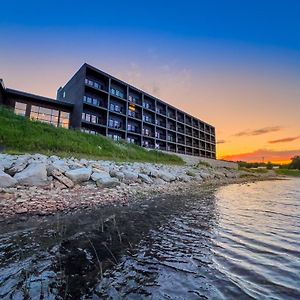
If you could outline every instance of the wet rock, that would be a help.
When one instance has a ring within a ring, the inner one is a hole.
[[[17,184],[17,180],[12,177],[4,172],[0,170],[0,187],[2,188],[6,188],[15,186]]]
[[[66,172],[65,173],[66,176],[71,179],[74,183],[78,183],[86,181],[88,181],[90,178],[92,171],[90,168],[80,168],[78,169],[70,170]]]
[[[15,174],[14,179],[16,179],[17,180],[19,184],[32,186],[35,185],[42,185],[46,183],[47,181],[47,175],[46,164],[42,163],[30,163],[24,170],[19,173]]]

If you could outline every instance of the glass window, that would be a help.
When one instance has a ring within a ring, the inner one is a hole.
[[[27,104],[20,102],[15,102],[15,113],[19,115],[24,116],[26,115],[26,110]]]

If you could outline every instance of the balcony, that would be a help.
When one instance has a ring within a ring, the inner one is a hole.
[[[102,100],[95,98],[93,98],[89,96],[84,96],[83,101],[83,103],[93,106],[97,107],[101,107],[104,108],[104,105]]]
[[[143,102],[142,107],[143,105],[143,108],[151,110],[154,110],[154,106],[151,104],[147,102]]]
[[[153,120],[150,116],[144,115],[143,116],[143,121],[145,122],[152,123],[153,125]]]
[[[128,98],[129,102],[139,105],[141,105],[141,102],[139,98],[135,96],[131,95],[130,94]]]
[[[83,112],[82,115],[82,121],[85,122],[97,125],[101,125],[104,126],[106,125],[102,117],[89,113],[87,113]]]
[[[111,103],[110,102],[109,110],[113,112],[118,112],[116,113],[124,114],[124,108],[121,106],[117,104]]]
[[[131,123],[127,124],[127,131],[133,133],[140,133],[140,129],[137,125],[131,124],[129,124]]]
[[[166,140],[166,135],[162,134],[163,133],[156,132],[155,137],[158,139],[162,140]]]
[[[167,115],[169,118],[176,119],[176,118],[175,114],[169,112]]]
[[[85,80],[85,84],[88,86],[93,87],[95,89],[99,90],[107,92],[106,91],[105,87],[102,83],[86,78]]]
[[[156,113],[163,115],[166,115],[166,113],[164,109],[160,108],[156,108]]]
[[[132,118],[139,119],[139,121],[141,116],[138,112],[134,111],[128,110],[127,115],[128,113],[128,116]]]
[[[119,130],[123,130],[123,129],[122,125],[123,126],[121,121],[113,119],[110,119],[108,125],[110,128],[119,129]]]
[[[125,99],[125,94],[121,91],[118,89],[112,87],[110,90],[111,95],[115,96],[122,99]]]

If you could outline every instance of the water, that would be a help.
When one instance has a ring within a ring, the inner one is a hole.
[[[47,218],[42,221],[33,219],[21,224],[13,224],[1,228],[0,243],[0,298],[9,299],[21,299],[28,297],[39,300],[41,295],[46,299],[64,298],[73,299],[193,299],[300,299],[300,178],[281,181],[268,181],[245,184],[234,184],[201,193],[195,192],[182,196],[152,199],[151,201],[138,203],[127,208],[111,208],[72,217],[54,218]]]

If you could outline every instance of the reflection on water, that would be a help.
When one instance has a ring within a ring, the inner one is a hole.
[[[178,197],[153,199],[146,204],[141,202],[126,208],[111,208],[57,220],[49,218],[37,225],[37,220],[32,220],[22,225],[13,225],[1,229],[0,242],[0,298],[9,299],[22,299],[26,296],[33,299],[40,299],[41,294],[46,299],[211,299],[300,299],[300,179],[293,179],[284,181],[269,181],[246,184],[235,184],[219,188],[215,192],[195,193]]]

